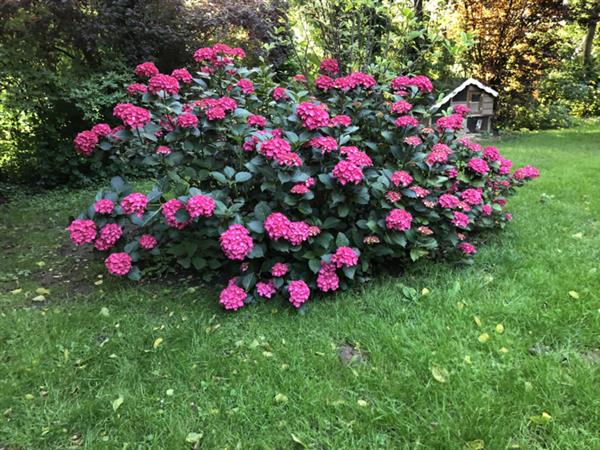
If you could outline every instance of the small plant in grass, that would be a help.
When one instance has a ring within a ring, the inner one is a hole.
[[[428,126],[424,126],[434,99],[432,82],[424,76],[404,76],[379,81],[361,72],[339,75],[329,59],[314,82],[313,96],[304,77],[295,77],[286,86],[275,86],[268,69],[238,67],[244,50],[220,44],[195,51],[195,69],[177,69],[171,75],[161,74],[152,63],[141,64],[134,70],[140,81],[128,87],[132,102],[114,106],[114,114],[121,125],[99,124],[75,137],[75,149],[85,157],[94,158],[107,151],[114,164],[150,166],[158,178],[149,193],[136,192],[120,178],[114,178],[110,186],[98,193],[94,204],[68,227],[75,245],[91,245],[103,255],[109,273],[137,280],[153,260],[168,258],[186,269],[195,268],[208,280],[217,273],[230,279],[220,295],[220,303],[227,309],[238,309],[248,303],[281,295],[298,308],[316,291],[327,292],[346,288],[389,265],[404,265],[421,258],[467,258],[477,251],[473,243],[479,231],[502,226],[511,218],[505,207],[507,197],[526,181],[539,175],[530,165],[511,173],[511,164],[493,147],[485,148],[455,134],[462,126],[467,108],[457,108]]]

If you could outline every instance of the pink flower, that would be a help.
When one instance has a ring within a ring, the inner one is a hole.
[[[317,286],[322,292],[335,291],[339,288],[339,278],[334,270],[336,270],[334,265],[321,262],[321,267],[318,273],[317,280]]]
[[[170,95],[178,94],[179,88],[179,84],[178,80],[174,77],[167,75],[161,74],[157,74],[150,79],[148,83],[148,87],[151,93],[156,94],[162,91]]]
[[[511,160],[506,160],[508,159],[501,158],[500,161],[501,165],[499,169],[499,173],[503,175],[505,175],[509,174],[513,164]]]
[[[212,49],[214,48],[207,47],[205,48],[200,48],[196,50],[193,56],[194,60],[198,62],[206,61],[210,61],[214,59],[216,56],[216,52]]]
[[[453,114],[449,116],[440,117],[436,122],[436,126],[443,131],[449,130],[453,130],[457,131],[463,129],[463,116],[459,114]]]
[[[290,225],[290,221],[286,216],[281,213],[276,212],[270,214],[265,220],[263,224],[269,238],[275,240],[286,236]]]
[[[483,151],[483,157],[489,161],[498,161],[502,158],[501,157],[500,153],[497,148],[492,146],[487,146]]]
[[[289,191],[293,194],[303,195],[309,193],[310,191],[309,187],[305,185],[307,184],[302,183],[298,183],[293,186]]]
[[[420,75],[413,77],[401,76],[396,78],[392,80],[391,87],[393,91],[405,96],[406,91],[406,87],[413,86],[417,87],[420,92],[425,93],[429,93],[433,91],[433,86],[430,80],[425,76]]]
[[[482,174],[486,174],[489,172],[489,168],[487,162],[484,160],[480,158],[474,158],[470,160],[469,160],[467,164],[468,168],[477,173]]]
[[[299,82],[303,82],[302,83],[307,81],[306,77],[302,74],[297,74],[292,77],[293,81]]]
[[[405,116],[401,116],[396,119],[395,124],[398,127],[404,127],[402,128],[411,127],[417,127],[419,124],[419,122],[415,117],[407,115],[403,115]]]
[[[161,207],[161,211],[167,222],[170,227],[182,230],[190,223],[189,219],[185,221],[179,221],[176,217],[176,213],[181,209],[185,209],[185,204],[177,199],[171,199],[164,203]]]
[[[418,186],[413,186],[409,188],[415,193],[418,198],[422,198],[427,196],[430,192],[426,189],[422,187]]]
[[[463,201],[464,201],[468,204],[473,206],[478,205],[482,202],[482,193],[480,189],[469,188],[462,192],[460,195]]]
[[[248,79],[241,79],[237,82],[237,86],[240,87],[241,91],[245,94],[250,94],[254,93],[254,86],[252,81]]]
[[[79,219],[75,219],[68,228],[72,242],[79,246],[82,246],[93,241],[96,237],[96,226],[93,220]]]
[[[527,165],[527,166],[517,169],[514,174],[514,178],[518,180],[529,179],[533,179],[539,177],[540,173],[538,169],[530,165]]]
[[[320,65],[319,69],[321,73],[324,73],[330,75],[337,75],[340,71],[339,65],[336,59],[332,58],[328,58],[330,59],[324,59],[320,64]]]
[[[157,241],[155,237],[149,234],[143,234],[139,239],[139,244],[143,249],[150,250],[157,246]]]
[[[468,215],[465,214],[454,210],[453,215],[452,224],[460,228],[467,228],[469,224],[469,219]]]
[[[457,208],[459,203],[459,199],[455,196],[451,194],[442,194],[439,198],[438,203],[442,208],[449,209],[453,209]]]
[[[419,226],[417,229],[418,232],[424,235],[431,235],[433,234],[433,230],[430,228],[426,226]]]
[[[338,115],[331,118],[329,126],[334,127],[342,126],[343,127],[349,127],[351,124],[351,119],[349,116],[345,115]]]
[[[273,281],[270,280],[266,282],[258,282],[256,285],[257,292],[259,296],[267,298],[271,298],[276,292],[276,289],[274,285]]]
[[[410,229],[412,224],[412,215],[408,212],[402,209],[393,209],[385,219],[386,227],[389,229],[400,231],[406,231]]]
[[[144,62],[144,63],[137,65],[134,71],[135,75],[142,78],[149,78],[158,74],[159,74],[159,71],[155,64],[151,62]]]
[[[282,100],[286,100],[289,98],[284,88],[280,87],[277,87],[273,89],[272,96],[274,100],[278,102]]]
[[[132,83],[134,84],[130,84],[127,88],[127,93],[130,95],[144,94],[148,91],[148,87],[146,85],[138,83]]]
[[[139,128],[144,126],[151,121],[151,114],[147,109],[127,103],[116,105],[113,110],[113,115],[122,120],[124,124],[132,128]]]
[[[237,310],[244,306],[244,302],[247,297],[246,292],[241,288],[234,284],[231,284],[221,291],[219,299],[219,303],[227,310]]]
[[[399,202],[397,201],[401,200],[402,196],[400,193],[393,191],[387,191],[385,195],[386,199],[392,203]]]
[[[476,253],[476,249],[472,244],[465,242],[461,242],[458,246],[458,247],[464,254],[468,254],[467,255]]]
[[[179,68],[181,69],[174,69],[171,74],[172,77],[185,84],[189,84],[192,83],[193,79],[192,75],[190,74],[188,70],[184,68]]]
[[[253,240],[248,231],[244,226],[237,224],[232,224],[226,231],[222,233],[219,240],[221,248],[228,259],[235,260],[242,260],[250,254],[254,246]]]
[[[333,151],[337,150],[337,142],[335,138],[328,136],[320,136],[313,138],[309,141],[309,145],[314,148],[321,149],[321,154],[329,153]]]
[[[293,245],[295,246],[300,244],[308,239],[311,235],[311,227],[304,222],[299,221],[295,222],[289,222],[284,238]]]
[[[99,214],[112,214],[114,207],[115,206],[113,201],[108,199],[102,199],[95,202],[94,205],[95,212]]]
[[[320,75],[322,76],[318,76],[315,80],[315,85],[318,89],[326,91],[334,87],[335,82],[332,78],[326,75]]]
[[[180,115],[177,118],[176,124],[181,128],[196,128],[198,124],[198,118],[197,116],[193,114],[188,112],[185,112]]]
[[[329,116],[326,105],[322,104],[315,104],[307,102],[303,102],[298,105],[296,111],[297,114],[303,122],[303,126],[309,130],[313,130],[322,127],[327,127],[329,123]]]
[[[123,233],[122,228],[117,224],[113,223],[109,223],[102,227],[100,231],[99,236],[95,243],[96,249],[103,251],[107,250],[112,247],[121,237]]]
[[[433,166],[437,163],[445,163],[448,159],[448,155],[446,152],[434,151],[433,151],[428,154],[426,158],[426,162],[429,166]]]
[[[192,197],[187,201],[186,208],[191,218],[204,217],[211,217],[213,214],[216,207],[216,203],[211,197],[203,195],[196,195]]]
[[[337,248],[335,253],[331,256],[331,262],[338,268],[349,267],[357,265],[359,260],[358,256],[355,251],[351,248],[346,246],[342,246]]]
[[[260,115],[249,115],[247,119],[247,124],[250,126],[254,126],[260,128],[265,127],[267,124],[267,120],[264,116]]]
[[[221,120],[225,118],[225,114],[226,114],[225,110],[221,107],[220,106],[216,106],[216,107],[208,109],[206,112],[207,120],[212,121]]]
[[[409,186],[413,181],[412,177],[408,172],[404,171],[397,171],[392,174],[391,179],[392,184],[396,186],[400,186],[405,187]]]
[[[453,113],[459,114],[463,116],[466,116],[470,113],[470,109],[466,105],[458,104],[453,107]]]
[[[285,140],[275,136],[274,138],[263,141],[258,148],[258,152],[269,159],[273,159],[281,165],[301,165],[302,163],[298,156],[292,152],[290,144]],[[294,156],[298,157],[298,161],[294,160]]]
[[[78,133],[74,141],[74,146],[77,152],[85,156],[90,156],[93,152],[95,148],[98,143],[98,136],[92,131],[85,131]]]
[[[364,176],[361,168],[355,164],[349,161],[343,160],[337,163],[332,172],[333,176],[340,184],[345,185],[349,183],[357,184],[361,182]]]
[[[366,236],[363,240],[364,243],[368,245],[374,245],[380,243],[380,238],[376,236],[370,235],[372,236]]]
[[[487,204],[485,204],[481,207],[483,215],[488,216],[490,216],[491,215],[493,210],[491,205]]]
[[[406,101],[402,100],[395,102],[391,105],[390,112],[392,113],[401,114],[405,114],[409,112],[412,108],[412,104]]]
[[[288,284],[289,300],[294,306],[294,307],[298,308],[309,298],[310,294],[310,290],[307,284],[302,280],[293,280]]]
[[[411,146],[415,147],[421,144],[422,144],[422,140],[417,136],[409,136],[404,139],[404,143],[405,143]]]
[[[376,80],[370,75],[365,74],[361,72],[354,72],[347,76],[338,78],[334,80],[334,87],[341,90],[345,92],[358,87],[361,87],[365,89],[368,89],[376,85]]]
[[[505,215],[505,219],[508,221],[512,221],[513,217],[511,213],[506,213]]]
[[[288,271],[288,265],[280,262],[274,264],[271,270],[271,274],[276,277],[282,277],[286,275]]]
[[[132,262],[131,257],[126,253],[123,252],[119,253],[113,253],[108,256],[105,261],[105,265],[108,270],[111,274],[119,276],[123,276],[127,274],[131,270]]]
[[[158,147],[157,146],[156,152],[157,154],[167,156],[172,153],[171,149],[168,147],[163,145]]]
[[[111,133],[111,128],[108,124],[104,123],[100,123],[95,125],[94,125],[91,130],[94,133],[99,137],[106,137],[110,135]]]
[[[146,195],[139,193],[133,193],[126,196],[121,202],[121,207],[124,213],[128,215],[135,214],[139,217],[141,217],[145,211],[148,201]]]

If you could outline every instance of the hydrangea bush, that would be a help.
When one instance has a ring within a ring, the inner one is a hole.
[[[297,309],[316,293],[341,290],[391,265],[406,265],[422,257],[466,259],[476,252],[477,234],[484,230],[501,227],[512,218],[504,206],[517,187],[540,174],[531,165],[512,172],[512,164],[494,147],[483,147],[457,135],[469,110],[459,107],[432,121],[429,112],[434,99],[432,82],[425,76],[402,76],[382,81],[360,72],[342,75],[337,60],[324,60],[314,84],[299,74],[288,85],[276,86],[268,69],[240,67],[245,51],[222,44],[196,50],[194,68],[175,69],[170,75],[160,73],[151,62],[140,64],[134,71],[140,81],[127,87],[131,102],[114,106],[115,126],[100,124],[78,134],[73,144],[82,157],[94,158],[107,151],[115,164],[142,165],[158,175],[149,193],[136,192],[120,178],[113,178],[110,186],[97,194],[94,204],[68,227],[75,245],[91,245],[102,255],[109,273],[138,280],[142,269],[159,260],[198,270],[206,280],[217,273],[229,280],[220,294],[220,304],[235,311],[250,302],[282,296]]]

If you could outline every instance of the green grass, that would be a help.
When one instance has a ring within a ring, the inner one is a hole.
[[[303,316],[278,301],[227,314],[217,305],[216,294],[197,289],[186,279],[138,285],[106,278],[98,285],[101,263],[71,256],[64,231],[68,218],[89,202],[90,192],[58,191],[31,197],[21,196],[0,209],[0,448],[17,449],[157,449],[212,448],[420,449],[505,448],[600,449],[600,126],[590,124],[576,129],[526,134],[498,144],[519,165],[530,163],[540,167],[543,176],[526,187],[510,202],[515,221],[483,246],[472,267],[425,263],[409,268],[401,279],[381,278],[354,291],[313,302]],[[345,343],[355,347],[363,359],[347,366],[339,361],[338,347]],[[402,286],[430,290],[429,296],[403,296]],[[50,290],[43,302],[32,300],[42,285]],[[190,432],[204,434],[197,444],[185,443]],[[121,396],[124,402],[114,411],[112,402]],[[478,339],[484,332],[490,336],[485,343]],[[545,411],[552,419],[537,420]],[[505,332],[495,331],[500,322]],[[155,349],[156,338],[164,339]]]

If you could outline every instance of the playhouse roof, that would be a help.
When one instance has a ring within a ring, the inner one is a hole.
[[[434,105],[434,109],[438,109],[453,98],[467,87],[471,85],[474,85],[486,92],[494,97],[498,97],[499,93],[490,87],[485,85],[478,80],[473,78],[469,78],[465,80],[465,81]]]

